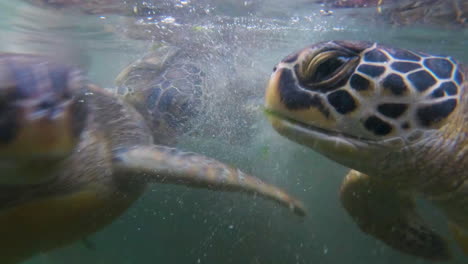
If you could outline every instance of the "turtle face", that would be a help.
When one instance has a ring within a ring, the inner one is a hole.
[[[22,160],[53,160],[63,158],[73,150],[84,127],[86,116],[86,108],[84,102],[76,99],[76,93],[84,87],[83,79],[77,70],[53,63],[44,58],[30,55],[0,54],[0,164],[0,169],[6,163],[10,164]]]
[[[385,46],[374,43],[346,41],[334,41],[315,44],[287,57],[276,66],[270,80],[266,93],[266,107],[273,125],[279,132],[294,140],[312,147],[341,160],[344,152],[355,153],[356,147],[360,147],[360,153],[372,145],[401,147],[403,145],[414,143],[423,138],[425,133],[430,133],[443,127],[457,109],[459,104],[463,75],[461,69],[454,60],[449,57],[434,56]],[[369,155],[374,155],[370,150]]]

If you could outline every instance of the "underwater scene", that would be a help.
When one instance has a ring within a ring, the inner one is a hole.
[[[265,264],[391,264],[468,263],[468,67],[468,1],[464,0],[107,0],[0,0],[0,241],[0,264],[142,264],[146,263]]]

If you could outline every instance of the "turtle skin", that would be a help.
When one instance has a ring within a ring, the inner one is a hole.
[[[351,169],[341,186],[340,197],[343,206],[362,231],[382,241],[391,247],[407,254],[431,260],[443,261],[451,259],[452,253],[446,238],[433,230],[423,217],[418,214],[415,201],[416,197],[423,197],[445,214],[454,237],[464,253],[468,254],[467,159],[466,150],[468,145],[467,128],[467,68],[450,57],[403,49],[377,43],[357,41],[331,41],[317,43],[289,55],[276,65],[266,90],[265,106],[268,118],[276,131],[295,142],[302,144]]]
[[[106,226],[124,212],[142,194],[149,183],[181,184],[188,186],[213,190],[242,192],[267,198],[288,207],[298,214],[303,215],[305,211],[301,203],[282,190],[215,160],[195,153],[186,152],[156,143],[147,121],[124,97],[90,83],[81,72],[74,67],[55,62],[47,57],[34,55],[9,53],[0,55],[0,234],[0,262],[4,264],[15,264],[42,252],[46,252],[84,238]]]

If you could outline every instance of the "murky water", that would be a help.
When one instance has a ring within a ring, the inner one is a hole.
[[[175,45],[189,44],[211,50],[216,49],[230,55],[210,61],[217,70],[208,70],[208,74],[230,77],[218,77],[219,92],[212,94],[213,106],[195,132],[180,138],[178,146],[217,158],[282,187],[304,201],[310,213],[304,220],[292,215],[286,210],[261,199],[252,199],[239,194],[229,194],[164,185],[153,185],[133,207],[111,225],[89,238],[87,243],[78,242],[66,248],[43,254],[25,262],[29,264],[92,263],[100,264],[173,263],[246,263],[251,264],[314,263],[327,264],[350,263],[432,263],[401,254],[362,233],[342,208],[338,199],[338,190],[347,169],[321,156],[278,135],[266,121],[261,109],[263,92],[273,66],[286,55],[314,42],[335,39],[351,39],[377,41],[401,47],[449,55],[468,63],[468,30],[459,28],[449,30],[424,27],[398,27],[373,22],[374,8],[335,10],[332,16],[320,15],[323,6],[306,1],[212,1],[208,7],[201,1],[180,1],[178,9],[169,9],[136,18],[107,14],[84,14],[75,10],[43,10],[18,1],[0,0],[1,51],[42,52],[56,55],[61,59],[78,65],[87,71],[89,78],[99,85],[113,89],[115,76],[129,63],[140,57],[152,46],[164,43]],[[424,214],[430,216],[432,224],[441,232],[448,234],[442,217],[429,206],[423,204]],[[455,251],[455,259],[449,263],[466,263],[467,258]],[[227,64],[236,72],[221,72],[222,64]],[[227,99],[229,90],[240,96]],[[237,108],[241,99],[248,110]]]

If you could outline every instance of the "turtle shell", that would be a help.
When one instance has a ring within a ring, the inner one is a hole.
[[[147,54],[141,59],[125,68],[119,75],[116,80],[117,86],[117,93],[121,95],[141,113],[145,118],[153,133],[154,140],[158,143],[170,144],[175,135],[180,135],[187,132],[192,128],[191,121],[199,114],[202,109],[203,91],[202,87],[205,83],[205,74],[195,60],[186,59],[189,57],[179,48],[171,46],[165,46],[156,48]]]

